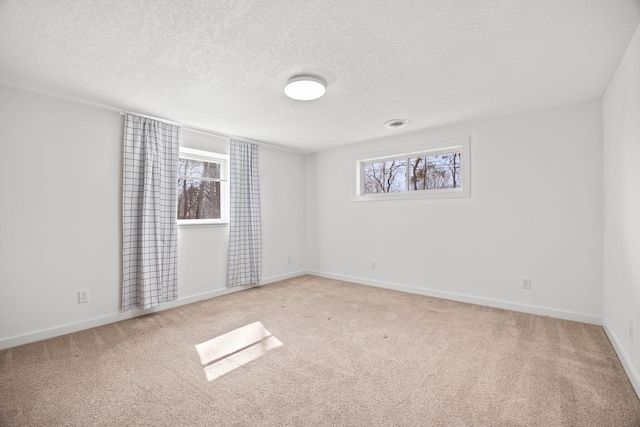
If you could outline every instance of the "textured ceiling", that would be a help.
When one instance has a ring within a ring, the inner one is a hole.
[[[401,1],[329,0],[315,1],[257,0],[0,0],[0,83],[80,99],[230,134],[309,151],[457,122],[523,112],[601,97],[640,21],[640,0],[405,0]],[[286,98],[282,90],[288,78],[299,73],[319,74],[328,82],[326,96],[316,101],[296,101]],[[412,125],[395,131],[383,127],[387,119],[408,118]]]

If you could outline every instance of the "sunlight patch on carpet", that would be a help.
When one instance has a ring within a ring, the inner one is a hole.
[[[269,350],[282,346],[282,342],[275,337],[259,322],[255,322],[195,346],[201,360],[202,365],[209,365],[204,368],[208,381],[212,381],[229,372],[262,356]]]

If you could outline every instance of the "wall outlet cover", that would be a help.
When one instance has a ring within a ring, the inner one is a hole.
[[[79,290],[78,293],[78,303],[85,303],[89,301],[89,299],[88,290]]]

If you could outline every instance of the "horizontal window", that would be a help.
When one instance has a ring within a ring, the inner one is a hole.
[[[468,155],[469,139],[453,140],[412,148],[421,150],[357,160],[356,171],[357,190],[355,201],[363,201],[393,199],[422,198],[469,197],[469,160]]]

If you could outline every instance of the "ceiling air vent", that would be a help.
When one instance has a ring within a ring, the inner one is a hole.
[[[394,120],[387,121],[385,124],[386,127],[392,129],[399,129],[405,127],[409,124],[409,120],[399,119],[392,119]]]

